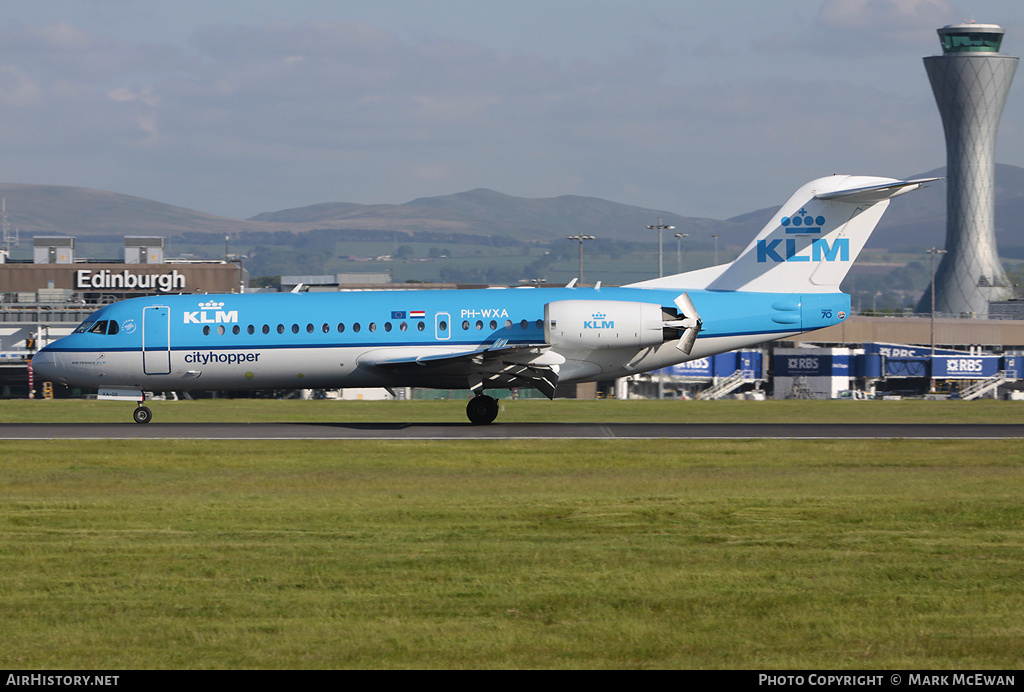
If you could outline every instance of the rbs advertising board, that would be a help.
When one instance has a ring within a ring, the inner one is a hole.
[[[962,355],[958,356],[936,356],[933,362],[933,379],[983,379],[994,376],[999,372],[1002,358],[994,355],[985,356],[973,355]]]

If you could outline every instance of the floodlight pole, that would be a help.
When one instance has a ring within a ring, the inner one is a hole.
[[[930,382],[929,391],[934,391],[935,384],[934,371],[935,341],[935,265],[936,255],[945,254],[947,250],[940,250],[934,246],[925,252],[930,255],[931,261],[931,300],[930,323],[930,340],[931,350],[929,364],[929,378]]]
[[[566,239],[573,240],[577,240],[579,243],[579,270],[578,285],[582,286],[584,285],[583,278],[583,244],[584,240],[591,240],[596,238],[592,235],[576,234],[577,235],[570,236]]]
[[[663,230],[673,230],[676,228],[671,225],[663,225],[660,217],[657,224],[653,225],[648,225],[647,228],[651,230],[658,230],[659,236],[659,278],[664,276],[663,267]]]
[[[934,331],[935,327],[935,263],[937,255],[945,254],[947,250],[941,250],[933,247],[926,251],[930,256],[931,260],[931,320],[930,332],[931,346],[931,357],[934,358],[935,352],[935,335]]]
[[[675,237],[677,240],[677,273],[682,273],[681,250],[681,239],[689,237],[687,233],[676,233]]]

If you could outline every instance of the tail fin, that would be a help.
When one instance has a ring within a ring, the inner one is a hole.
[[[902,181],[886,178],[837,175],[812,181],[799,189],[782,207],[735,261],[729,264],[644,282],[632,286],[656,287],[705,288],[711,290],[742,290],[758,292],[799,292],[806,293],[835,292],[873,231],[892,198],[923,186],[937,178]]]

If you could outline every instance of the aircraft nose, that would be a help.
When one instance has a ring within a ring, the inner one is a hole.
[[[60,355],[47,346],[37,352],[32,359],[32,368],[36,376],[44,380],[65,383],[63,371],[64,370]]]

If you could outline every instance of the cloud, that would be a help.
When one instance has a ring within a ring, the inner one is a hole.
[[[817,24],[826,29],[872,33],[881,32],[888,34],[895,32],[899,33],[908,27],[925,25],[930,26],[939,26],[950,22],[950,17],[962,16],[953,4],[945,0],[827,0],[822,6],[817,16]]]
[[[11,108],[27,108],[38,103],[41,97],[41,91],[38,85],[18,67],[13,65],[2,65],[0,69],[0,103]]]
[[[138,101],[146,105],[153,107],[158,106],[158,99],[154,96],[152,87],[144,87],[140,89],[136,89],[129,87],[122,87],[110,91],[108,95],[112,100],[121,102]]]
[[[35,33],[47,47],[53,50],[61,50],[65,51],[72,50],[79,51],[92,49],[95,43],[94,37],[66,22],[41,27]]]
[[[164,69],[176,69],[177,64],[183,57],[179,50],[165,46],[141,44],[89,33],[66,22],[51,25],[22,27],[13,25],[0,30],[0,64],[19,65],[35,78],[47,77],[54,80],[73,80],[85,83],[95,83],[116,78],[120,75],[158,72]]]
[[[794,22],[794,29],[757,38],[753,43],[759,52],[769,53],[792,52],[841,57],[862,56],[867,53],[893,55],[911,50],[918,52],[939,49],[934,29],[963,19],[963,13],[947,0],[826,0],[809,23]]]

